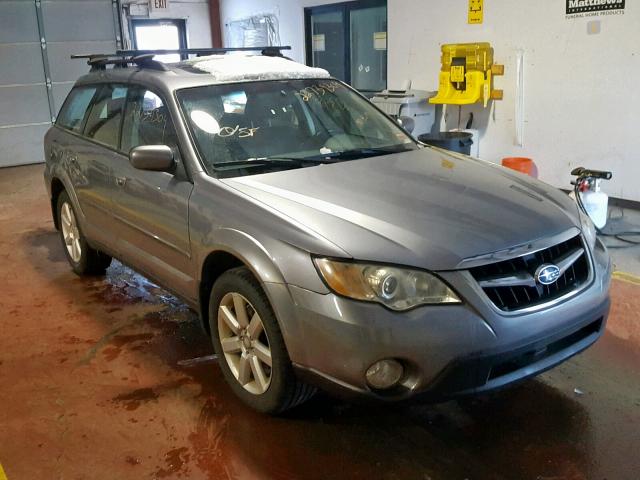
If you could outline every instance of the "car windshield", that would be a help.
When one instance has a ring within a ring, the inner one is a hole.
[[[297,80],[251,82],[205,86],[179,90],[177,96],[207,173],[217,176],[237,176],[351,160],[417,149],[415,141],[393,122],[365,99],[340,82],[332,79],[307,79]]]

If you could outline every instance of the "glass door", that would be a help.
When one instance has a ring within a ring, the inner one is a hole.
[[[346,46],[345,37],[346,24],[345,19],[345,8],[335,8],[319,9],[311,13],[309,21],[310,29],[311,65],[326,69],[333,76],[342,80],[347,81],[347,62],[344,54]]]
[[[348,83],[363,93],[376,92],[386,88],[387,78],[387,7],[386,0],[362,0],[350,2],[305,8],[306,44],[307,64],[328,70],[331,75]]]
[[[350,63],[351,77],[350,82],[353,87],[364,92],[376,92],[386,89],[387,59],[387,15],[386,6],[376,6],[365,8],[356,8],[351,11],[350,18]]]

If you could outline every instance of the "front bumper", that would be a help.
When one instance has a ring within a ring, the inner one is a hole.
[[[390,311],[377,304],[356,301],[329,294],[321,294],[293,286],[269,284],[267,290],[281,323],[283,333],[291,359],[300,375],[309,381],[335,393],[371,397],[387,400],[399,400],[419,395],[439,399],[482,392],[502,387],[540,373],[580,352],[596,341],[603,333],[608,315],[611,266],[605,247],[599,242],[592,255],[594,273],[591,284],[578,294],[547,308],[525,313],[502,312],[495,308],[466,271],[439,272],[466,302],[461,305],[427,306],[400,313]],[[365,382],[365,372],[374,362],[386,358],[394,358],[404,363],[406,374],[399,386],[385,391],[374,391]]]

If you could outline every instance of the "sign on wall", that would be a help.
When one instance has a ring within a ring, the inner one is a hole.
[[[151,12],[166,12],[169,8],[169,0],[149,0],[149,7]]]
[[[387,32],[375,32],[373,35],[373,45],[375,50],[386,50],[387,48]]]
[[[566,14],[575,17],[587,16],[610,15],[624,14],[625,4],[625,0],[566,0]]]
[[[469,0],[468,17],[468,24],[483,24],[483,0]]]
[[[312,38],[312,46],[313,52],[324,52],[326,49],[325,35],[323,34],[314,34]]]

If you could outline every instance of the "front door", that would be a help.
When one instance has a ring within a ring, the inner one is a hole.
[[[173,172],[146,171],[133,168],[126,154],[113,167],[115,188],[112,200],[114,218],[118,226],[118,246],[123,259],[183,296],[193,299],[196,291],[189,238],[188,205],[193,185],[188,179],[181,160],[176,134],[168,111],[162,99],[151,91],[143,87],[130,86],[122,130],[121,151],[127,153],[136,146],[147,145],[166,145],[172,148],[178,165]]]

